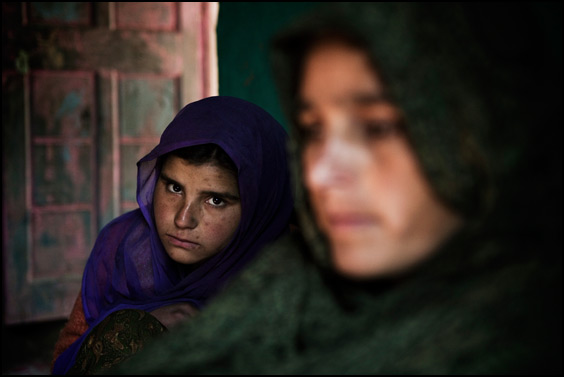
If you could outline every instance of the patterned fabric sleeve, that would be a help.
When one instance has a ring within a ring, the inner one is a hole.
[[[83,343],[77,355],[74,365],[69,369],[68,374],[92,374],[103,373],[132,356],[157,337],[168,330],[154,317],[150,313],[135,309],[123,309],[112,313],[96,326],[92,330]]]
[[[61,354],[85,332],[89,327],[86,321],[82,304],[82,296],[80,291],[73,307],[69,319],[60,333],[54,349],[54,353],[51,365],[52,370],[55,361]]]

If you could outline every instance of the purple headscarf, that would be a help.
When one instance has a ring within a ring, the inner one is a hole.
[[[101,230],[85,268],[82,285],[82,302],[89,329],[56,360],[53,374],[66,373],[73,363],[80,346],[90,331],[109,314],[120,309],[133,308],[149,311],[177,302],[189,302],[200,308],[235,274],[251,260],[264,245],[275,240],[287,230],[293,207],[286,155],[286,133],[280,124],[264,110],[249,102],[233,97],[219,96],[206,98],[186,105],[163,132],[159,144],[147,155],[138,162],[137,197],[139,208],[115,219]],[[219,145],[232,159],[238,170],[238,180],[241,203],[241,220],[233,238],[226,248],[202,263],[196,268],[174,262],[166,253],[159,238],[153,216],[153,195],[155,184],[160,174],[158,158],[169,152],[180,148],[209,143]]]

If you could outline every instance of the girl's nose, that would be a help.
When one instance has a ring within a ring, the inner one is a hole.
[[[196,228],[199,222],[198,219],[198,210],[193,202],[188,202],[182,206],[177,212],[175,219],[175,225],[179,228],[189,228],[191,229]]]
[[[340,187],[352,184],[356,182],[363,165],[363,153],[361,149],[351,141],[338,138],[331,138],[326,141],[317,157],[308,170],[308,184],[314,185],[318,188]]]

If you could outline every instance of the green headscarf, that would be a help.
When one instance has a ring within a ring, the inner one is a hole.
[[[547,38],[536,23],[539,16],[546,16],[542,6],[514,5],[401,3],[392,2],[380,4],[335,3],[323,8],[284,31],[274,40],[272,62],[282,104],[291,125],[291,144],[295,181],[301,182],[301,157],[302,144],[296,128],[296,100],[302,60],[310,45],[326,35],[337,34],[366,51],[387,86],[389,96],[405,113],[407,135],[431,184],[443,202],[464,216],[469,227],[504,227],[506,231],[515,231],[516,222],[528,217],[538,204],[533,198],[548,188],[525,178],[537,175],[536,171],[552,169],[547,176],[556,177],[561,170],[561,161],[549,148],[559,148],[558,142],[548,145],[544,135],[556,136],[559,132],[561,88],[554,84],[559,81],[561,58],[553,45],[546,46]],[[306,225],[304,229],[314,245],[323,243],[322,237],[316,234],[311,215],[305,191],[300,185],[297,197],[299,214]],[[318,250],[318,258],[326,260],[327,252]],[[558,28],[549,32],[559,33]]]

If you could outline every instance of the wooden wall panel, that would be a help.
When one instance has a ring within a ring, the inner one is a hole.
[[[121,137],[129,139],[134,138],[148,138],[158,141],[162,132],[175,115],[179,106],[178,78],[174,77],[152,76],[153,77],[139,76],[135,77],[129,76],[121,76],[119,83],[119,96],[120,106],[123,110],[120,114],[120,127]]]
[[[60,209],[56,211],[37,211],[34,215],[32,258],[32,280],[41,279],[56,279],[62,276],[70,276],[80,280],[85,261],[85,255],[84,250],[92,247],[91,224],[91,210],[64,210]]]
[[[206,96],[216,95],[215,68],[208,65],[215,51],[208,51],[214,43],[210,29],[214,22],[213,3],[146,2],[138,3],[80,2],[16,3],[2,2],[3,43],[2,72],[2,210],[4,299],[3,322],[9,324],[67,317],[79,291],[82,272],[99,230],[118,215],[136,208],[136,162],[158,143],[161,133],[183,105]]]
[[[116,5],[116,24],[118,29],[151,30],[155,30],[174,31],[178,30],[178,3],[172,2],[118,2]]]

